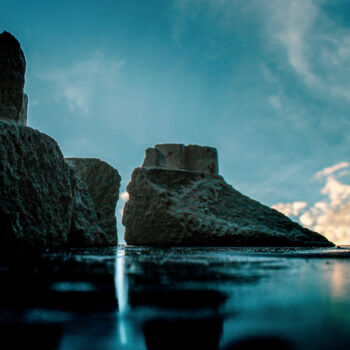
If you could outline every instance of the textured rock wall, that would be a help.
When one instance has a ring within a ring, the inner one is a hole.
[[[0,235],[0,250],[4,252],[41,250],[45,248],[69,246],[101,246],[110,245],[109,237],[99,226],[93,203],[86,185],[77,176],[75,170],[65,162],[59,147],[54,139],[36,130],[0,120],[0,220],[1,224]]]
[[[105,162],[95,158],[66,158],[66,162],[75,168],[81,180],[86,183],[94,204],[100,226],[108,238],[110,244],[117,244],[117,232],[115,212],[116,206],[119,196],[119,190],[121,178],[117,170]]]
[[[19,43],[12,35],[4,31],[0,36],[0,119],[17,123],[22,125],[26,125],[27,113],[27,108],[28,98],[23,92],[25,80],[25,75],[26,63],[24,55]]]
[[[201,172],[216,175],[218,174],[218,158],[216,149],[211,147],[194,145],[185,146],[182,144],[159,144],[152,148],[148,148],[146,151],[145,158],[142,167],[157,167],[167,169],[176,169]]]

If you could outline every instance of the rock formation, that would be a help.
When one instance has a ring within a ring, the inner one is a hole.
[[[117,201],[119,197],[120,177],[118,171],[107,163],[98,159],[92,158],[66,158],[66,162],[75,168],[80,179],[87,184],[89,192],[94,203],[95,208],[100,226],[106,234],[110,241],[109,243],[113,245],[117,244],[117,232],[115,212]]]
[[[281,213],[243,195],[225,182],[223,178],[215,173],[216,166],[213,155],[217,153],[206,147],[174,145],[160,145],[146,151],[146,157],[142,168],[136,168],[127,187],[129,199],[124,208],[123,223],[125,227],[125,239],[128,244],[141,245],[170,246],[174,245],[187,246],[328,246],[334,245],[325,238],[319,234],[304,228],[293,222]],[[192,162],[184,164],[182,149],[190,149]],[[171,148],[179,159],[171,159],[168,151]],[[191,164],[191,171],[175,169],[175,165],[180,165],[182,169],[190,169],[187,164]]]
[[[1,224],[0,237],[0,251],[40,250],[51,247],[76,246],[103,246],[112,244],[110,238],[99,226],[93,202],[88,192],[87,186],[77,177],[75,170],[66,163],[58,145],[52,138],[38,131],[28,127],[0,121],[0,220]]]
[[[23,91],[25,80],[26,61],[23,52],[17,39],[7,32],[3,32],[0,36],[0,119],[7,121],[14,122],[22,125],[26,125],[27,115],[27,106],[28,98]]]
[[[185,146],[181,144],[160,144],[152,148],[148,148],[146,151],[146,155],[142,167],[158,167],[168,169],[180,169],[192,171],[197,171],[214,175],[218,175],[218,158],[216,148],[193,145]]]

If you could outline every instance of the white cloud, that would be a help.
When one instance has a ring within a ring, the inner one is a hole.
[[[119,72],[125,61],[112,60],[105,58],[103,54],[97,52],[87,59],[72,64],[65,67],[54,67],[47,71],[36,74],[39,78],[52,84],[54,89],[54,96],[56,100],[65,102],[71,111],[79,111],[85,114],[89,114],[94,98],[102,87],[106,91],[114,88]]]
[[[289,203],[278,203],[273,206],[273,208],[283,213],[288,216],[297,216],[307,205],[307,203],[306,202],[296,201],[297,202]]]
[[[350,71],[348,63],[350,58],[350,30],[333,21],[321,7],[326,1],[321,2],[309,0],[273,0],[268,2],[261,2],[265,14],[264,19],[269,38],[283,48],[289,64],[305,84],[314,91],[321,94],[350,100]]]
[[[330,167],[325,168],[315,174],[315,178],[320,179],[320,178],[329,176],[334,173],[341,169],[343,169],[350,166],[350,163],[348,162],[342,162],[340,163]]]
[[[325,200],[316,202],[312,205],[308,205],[304,202],[284,203],[279,203],[273,206],[276,209],[288,216],[297,217],[302,225],[311,229],[324,235],[330,240],[338,244],[350,244],[350,185],[340,182],[339,178],[342,174],[341,170],[350,166],[349,162],[343,162],[323,169],[315,174],[315,178],[320,179],[325,178],[326,182],[320,192],[325,196]]]

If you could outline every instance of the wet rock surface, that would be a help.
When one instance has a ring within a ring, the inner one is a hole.
[[[350,340],[349,327],[350,249],[253,248],[153,248],[119,246],[119,248],[106,248],[57,250],[32,259],[0,260],[0,277],[3,285],[0,291],[0,332],[2,340],[9,339],[16,345],[35,346],[39,349],[149,349],[247,349],[264,346],[273,349],[347,349]]]
[[[116,206],[119,196],[119,190],[121,178],[117,170],[105,162],[95,158],[65,158],[66,162],[70,165],[74,167],[80,179],[87,184],[89,192],[93,201],[99,224],[105,234],[106,245],[117,245],[117,230],[115,212]]]
[[[0,36],[0,119],[25,125],[27,120],[27,108],[28,98],[23,92],[25,80],[25,75],[26,63],[24,55],[19,43],[16,38],[7,32],[3,32]]]
[[[134,169],[128,188],[129,200],[124,207],[123,222],[125,229],[125,241],[129,244],[136,245],[167,246],[218,246],[222,245],[233,246],[333,246],[326,238],[293,222],[281,213],[243,195],[227,184],[221,176],[214,176],[198,172],[143,167]]]
[[[0,250],[2,254],[23,253],[30,253],[52,247],[70,246],[86,246],[107,245],[108,241],[105,234],[99,226],[93,203],[86,186],[75,174],[75,170],[65,163],[61,150],[54,139],[34,129],[28,127],[0,121],[0,219],[1,223],[0,234]]]

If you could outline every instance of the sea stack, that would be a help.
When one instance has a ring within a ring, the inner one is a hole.
[[[125,228],[125,241],[132,245],[167,246],[334,246],[324,236],[307,229],[292,221],[283,214],[260,203],[240,193],[227,183],[218,173],[217,153],[214,148],[194,145],[189,146],[170,144],[156,146],[146,150],[146,156],[142,167],[134,170],[127,188],[129,199],[124,208],[123,221]]]
[[[8,32],[4,31],[0,36],[0,119],[22,125],[26,125],[27,121],[27,109],[28,99],[27,95],[23,92],[25,80],[26,61],[22,50],[19,43],[15,37]]]

